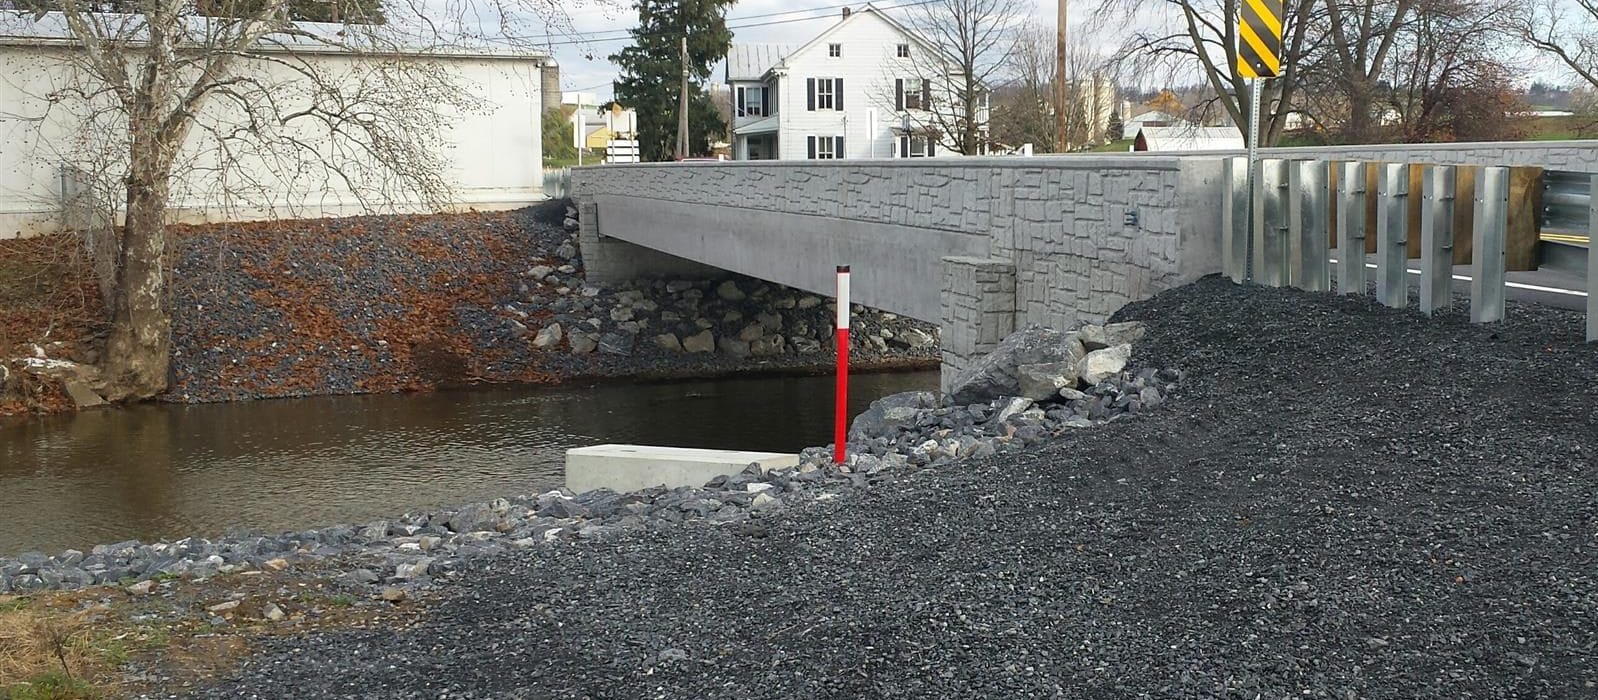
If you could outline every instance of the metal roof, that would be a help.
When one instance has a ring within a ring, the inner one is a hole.
[[[747,80],[761,80],[774,65],[796,49],[796,45],[776,44],[733,43],[728,50],[726,78],[728,81]]]
[[[1232,127],[1206,127],[1180,126],[1160,127],[1144,126],[1138,131],[1135,149],[1150,151],[1209,151],[1236,150],[1246,148],[1239,130]]]

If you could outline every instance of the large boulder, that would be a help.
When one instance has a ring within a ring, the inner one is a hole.
[[[854,419],[849,429],[849,440],[861,440],[874,437],[893,437],[901,429],[915,426],[921,411],[937,408],[939,399],[933,391],[910,391],[887,396],[872,402],[868,408]]]
[[[1013,333],[1000,342],[993,352],[980,359],[955,378],[948,392],[954,403],[964,405],[989,402],[1000,397],[1022,396],[1020,381],[1020,367],[1024,365],[1040,365],[1056,363],[1077,363],[1086,353],[1076,334],[1034,325]]]
[[[1020,365],[1017,369],[1019,395],[1034,401],[1045,401],[1057,398],[1061,389],[1076,387],[1078,379],[1078,363],[1071,361]]]
[[[1078,336],[1086,350],[1091,351],[1134,343],[1142,339],[1146,333],[1146,328],[1142,322],[1132,321],[1102,325],[1085,325],[1078,330]]]
[[[682,342],[682,346],[685,351],[691,353],[707,353],[712,352],[715,348],[715,339],[712,330],[703,330],[702,332],[683,338]]]
[[[1132,349],[1131,344],[1122,344],[1113,347],[1095,350],[1086,354],[1078,364],[1078,376],[1085,385],[1093,386],[1122,371],[1131,359]]]

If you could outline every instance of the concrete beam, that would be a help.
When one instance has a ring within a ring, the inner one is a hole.
[[[699,487],[718,476],[738,474],[751,464],[757,464],[763,471],[797,466],[799,457],[795,454],[613,444],[569,449],[566,456],[565,475],[566,486],[576,493],[604,488],[619,492],[635,491],[658,486],[673,488],[684,486]]]

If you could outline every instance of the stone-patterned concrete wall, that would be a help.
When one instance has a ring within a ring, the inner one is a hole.
[[[1182,159],[1144,156],[1067,156],[1018,159],[969,158],[928,161],[741,162],[721,164],[654,164],[581,168],[573,170],[573,196],[581,201],[603,194],[707,205],[707,217],[714,216],[713,207],[747,208],[928,229],[982,233],[991,237],[993,256],[1017,263],[1021,321],[1064,325],[1081,317],[1099,320],[1128,300],[1180,283],[1179,252],[1183,230],[1177,191]],[[1218,232],[1218,214],[1213,224],[1189,219],[1187,231],[1198,238]]]
[[[1219,160],[1147,156],[1084,156],[872,161],[780,161],[691,164],[608,165],[573,170],[572,195],[581,202],[613,196],[656,201],[656,207],[698,206],[694,219],[710,229],[734,218],[730,212],[752,209],[808,217],[806,226],[827,226],[831,236],[848,236],[850,225],[881,224],[923,230],[987,235],[990,258],[1012,265],[1011,275],[998,274],[991,263],[945,269],[945,279],[916,280],[917,284],[945,285],[951,273],[978,286],[980,298],[967,300],[961,291],[944,298],[943,318],[924,318],[943,323],[945,343],[953,343],[950,361],[954,365],[998,340],[981,335],[1035,323],[1060,328],[1102,321],[1124,304],[1219,270],[1219,199]],[[990,311],[1014,309],[1008,324],[986,321]],[[976,329],[963,328],[966,313],[978,313],[983,320]],[[605,238],[605,212],[599,210],[594,236]],[[747,265],[794,264],[792,260],[748,261]],[[741,273],[770,278],[757,269],[738,269]],[[951,250],[942,255],[969,256],[970,252]],[[584,210],[585,242],[590,217]]]
[[[706,277],[715,275],[715,269],[690,260],[683,259],[620,240],[599,235],[599,208],[591,201],[579,201],[577,205],[579,213],[579,225],[578,240],[583,254],[586,279],[595,284],[607,285],[645,277],[673,276],[688,277]]]
[[[1014,267],[1009,260],[976,258],[954,256],[945,258],[942,295],[941,345],[944,389],[948,388],[950,381],[979,357],[993,350],[1001,340],[1015,330],[1015,311],[1016,289]]]

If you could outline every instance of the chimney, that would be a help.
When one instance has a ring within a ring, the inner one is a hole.
[[[851,9],[848,7],[842,7],[842,16],[845,20],[851,16]]]

